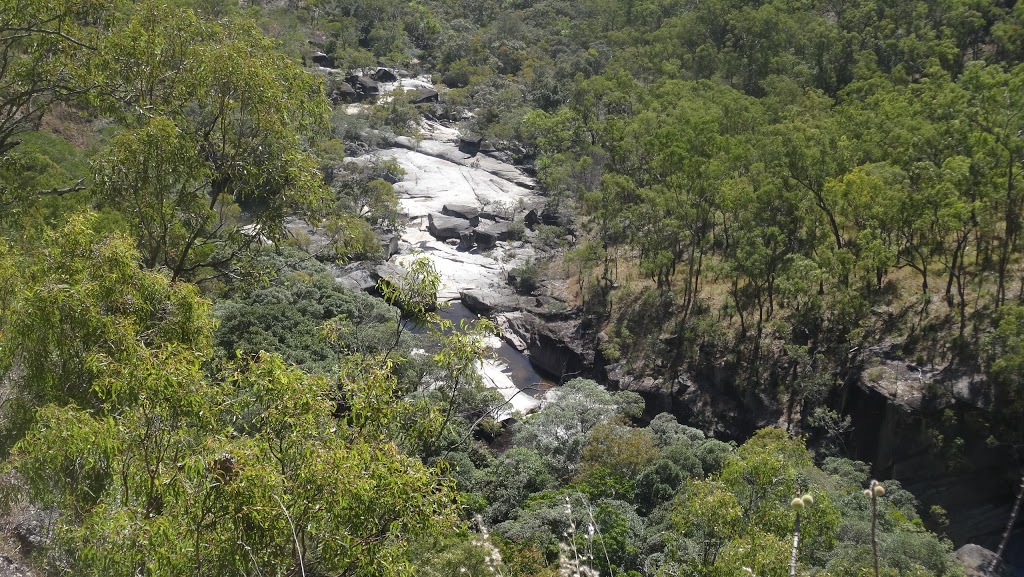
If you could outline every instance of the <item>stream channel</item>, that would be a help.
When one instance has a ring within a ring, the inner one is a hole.
[[[459,131],[434,122],[422,121],[420,129],[421,139],[398,137],[391,148],[376,151],[355,161],[395,160],[406,173],[394,185],[402,211],[409,218],[401,238],[399,253],[392,257],[390,263],[401,268],[413,259],[424,257],[430,260],[441,280],[437,298],[448,304],[439,311],[457,326],[461,319],[471,320],[477,318],[460,300],[465,291],[481,291],[514,301],[516,297],[506,281],[509,270],[539,255],[526,241],[500,241],[487,251],[438,240],[430,231],[431,216],[443,215],[446,205],[480,208],[487,214],[521,218],[527,210],[541,206],[543,199],[535,191],[537,183],[514,166],[483,153],[469,154],[459,149]],[[536,372],[521,347],[513,347],[503,338],[493,337],[491,342],[495,355],[481,362],[478,370],[485,384],[500,391],[507,401],[495,417],[507,419],[517,412],[526,414],[540,407],[544,392],[554,384]],[[518,314],[514,312],[493,315],[497,325],[503,324],[503,316]]]

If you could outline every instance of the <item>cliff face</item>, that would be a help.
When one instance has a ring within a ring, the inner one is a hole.
[[[950,368],[928,368],[906,363],[887,350],[869,351],[863,370],[855,373],[844,388],[837,409],[852,419],[853,429],[849,447],[853,458],[871,462],[878,477],[897,479],[921,501],[934,530],[943,532],[957,544],[977,543],[991,547],[996,545],[1007,520],[1020,474],[1020,456],[1012,445],[997,442],[988,427],[992,400],[989,387],[979,375]],[[943,527],[940,518],[927,514],[933,505],[945,509],[948,526]]]
[[[902,356],[899,344],[887,343],[864,350],[848,361],[845,382],[829,401],[830,407],[851,421],[852,428],[844,444],[850,458],[872,463],[876,478],[897,480],[922,502],[922,516],[932,529],[949,537],[958,547],[971,542],[995,549],[1007,522],[1024,461],[1019,449],[998,439],[991,424],[994,400],[991,388],[981,375],[953,367],[929,367],[910,364]],[[529,314],[515,322],[512,331],[521,335],[533,363],[552,375],[591,375],[612,389],[636,391],[645,399],[648,419],[663,411],[673,413],[681,422],[698,427],[720,439],[743,441],[759,428],[768,426],[789,427],[781,402],[756,388],[739,386],[734,368],[729,363],[705,359],[695,372],[675,377],[632,374],[625,363],[608,364],[588,339],[583,338],[571,319],[544,319]],[[1024,551],[1024,529],[1014,540]]]

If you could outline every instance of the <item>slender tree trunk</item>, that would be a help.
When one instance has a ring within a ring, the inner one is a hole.
[[[796,577],[799,544],[800,538],[800,534],[801,516],[799,510],[796,515],[791,553],[789,576],[792,577]]]
[[[879,577],[878,547],[877,546],[877,498],[878,496],[875,489],[878,485],[877,481],[873,480],[870,485],[869,494],[871,501],[871,540],[874,577]]]
[[[1022,502],[1024,498],[1024,475],[1022,475],[1021,483],[1007,526],[1005,530],[1000,544],[993,559],[988,568],[988,573],[993,573],[999,563],[1008,543],[1021,508]]]

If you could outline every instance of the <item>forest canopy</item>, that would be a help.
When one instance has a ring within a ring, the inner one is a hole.
[[[897,343],[899,359],[981,375],[986,419],[923,423],[952,470],[964,461],[962,431],[1019,447],[1024,403],[1024,4],[1006,0],[581,0],[138,0],[0,0],[0,454],[3,458],[1,546],[42,575],[718,575],[959,576],[941,508],[928,511],[895,480],[874,481],[871,465],[850,458],[850,420],[834,410],[834,399],[875,345]],[[340,265],[384,262],[406,221],[395,189],[403,170],[395,161],[351,160],[390,142],[420,144],[426,119],[535,174],[546,202],[528,233],[543,255],[512,271],[526,294],[554,275],[566,283],[557,319],[573,318],[592,343],[595,379],[614,371],[676,384],[689,374],[726,374],[728,392],[763,415],[694,410],[685,424],[636,393],[587,378],[567,378],[536,414],[498,423],[505,399],[485,386],[477,369],[495,335],[491,321],[453,322],[438,310],[439,273],[419,259],[400,278],[357,291],[338,283]],[[371,97],[367,77],[383,69],[434,86],[433,94]]]

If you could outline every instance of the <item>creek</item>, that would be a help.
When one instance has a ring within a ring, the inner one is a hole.
[[[461,302],[461,294],[467,291],[483,291],[510,299],[516,299],[506,281],[509,270],[538,256],[532,246],[526,241],[501,241],[485,251],[439,240],[430,233],[430,215],[441,215],[447,206],[465,206],[479,208],[503,218],[521,218],[526,210],[540,205],[543,199],[534,191],[536,183],[512,165],[482,153],[469,154],[459,149],[459,135],[456,130],[433,122],[423,121],[420,140],[403,137],[396,138],[394,147],[376,151],[356,161],[393,160],[404,170],[404,175],[394,185],[402,211],[408,219],[400,240],[400,252],[391,258],[391,264],[402,267],[417,258],[427,258],[441,277],[437,297],[447,305],[441,308],[441,314],[458,325],[459,321],[475,319],[476,315]],[[536,372],[526,355],[503,339],[495,337],[489,340],[495,353],[479,365],[478,370],[484,384],[501,392],[508,404],[498,411],[499,420],[510,417],[516,412],[525,414],[537,409],[545,391],[554,384]],[[500,312],[494,319],[501,321]]]

